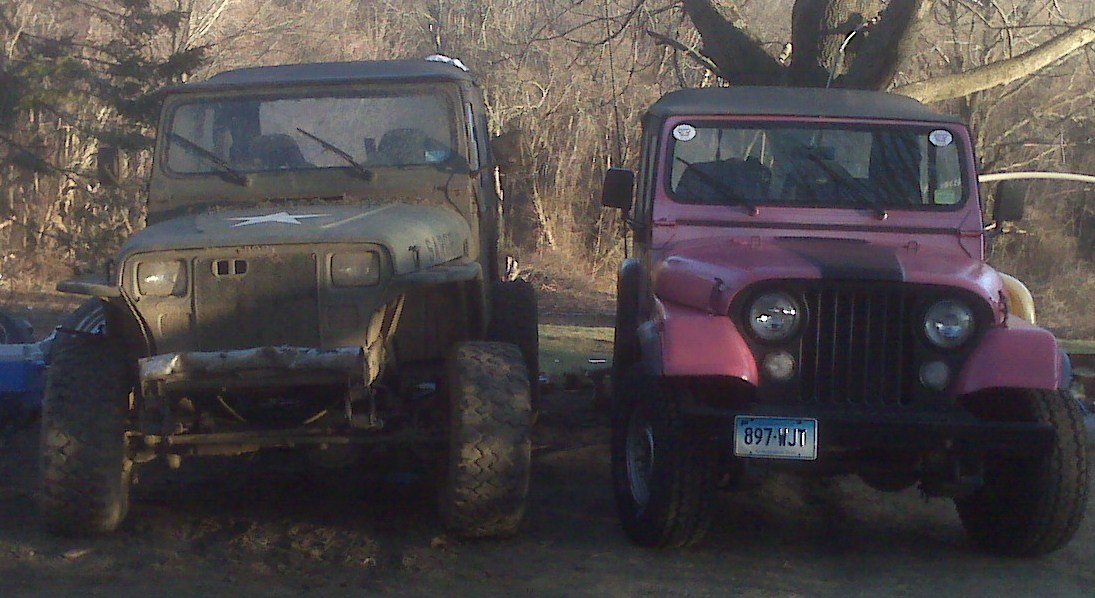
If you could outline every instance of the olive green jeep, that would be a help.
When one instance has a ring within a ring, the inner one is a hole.
[[[538,374],[535,293],[524,281],[503,281],[498,268],[499,197],[482,91],[458,61],[430,59],[272,66],[232,71],[165,91],[148,194],[148,226],[130,238],[104,274],[61,282],[58,290],[91,297],[71,326],[60,330],[52,351],[42,418],[42,512],[48,529],[66,534],[110,532],[125,519],[134,466],[161,458],[176,468],[183,457],[240,455],[270,448],[300,448],[321,465],[341,466],[359,462],[359,457],[402,451],[437,473],[441,520],[455,534],[474,537],[510,535],[517,530],[524,510],[530,463],[530,424]],[[99,166],[109,180],[110,159]]]

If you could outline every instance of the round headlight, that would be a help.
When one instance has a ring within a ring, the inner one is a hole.
[[[925,337],[933,344],[940,348],[947,349],[958,347],[968,340],[973,334],[975,327],[975,319],[971,308],[966,304],[960,301],[947,299],[936,302],[926,312],[924,324]]]
[[[801,311],[797,302],[788,294],[781,292],[771,292],[763,294],[756,298],[750,306],[747,313],[748,326],[755,335],[763,341],[776,342],[788,339],[797,331]]]

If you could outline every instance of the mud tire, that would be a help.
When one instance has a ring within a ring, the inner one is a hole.
[[[58,327],[57,335],[66,333],[81,332],[92,334],[99,334],[105,330],[106,320],[106,310],[103,301],[97,298],[92,298],[85,301],[75,310],[64,318]],[[46,359],[47,364],[52,364],[55,341],[47,348]]]
[[[514,344],[520,349],[528,375],[532,408],[535,413],[540,407],[538,311],[537,299],[535,289],[527,280],[515,280],[495,283],[492,315],[488,336],[490,340]]]
[[[447,383],[450,406],[449,439],[447,474],[440,493],[440,513],[445,527],[457,535],[466,538],[507,537],[516,534],[523,516],[528,489],[531,458],[530,426],[531,414],[528,378],[520,351],[513,344],[490,342],[468,342],[457,345],[447,362]]]
[[[116,529],[127,515],[133,463],[127,457],[125,435],[129,418],[132,380],[124,352],[118,342],[105,335],[60,332],[53,344],[52,363],[48,371],[44,396],[40,448],[42,488],[40,507],[46,529],[54,533],[69,536],[107,533]]]
[[[1088,483],[1087,455],[1085,445],[1086,436],[1082,413],[1076,402],[1064,391],[1025,391],[1022,397],[1028,421],[1051,424],[1055,432],[1050,450],[1042,456],[1031,458],[999,458],[986,463],[985,484],[969,497],[956,501],[956,507],[962,523],[972,540],[987,552],[1006,556],[1027,557],[1040,556],[1059,549],[1069,542],[1079,527],[1086,507]]]
[[[618,514],[627,536],[637,545],[649,547],[686,547],[700,542],[710,526],[715,486],[715,466],[712,452],[699,433],[688,428],[680,410],[679,400],[671,391],[667,383],[639,373],[638,368],[633,368],[623,377],[619,398],[614,407],[612,431],[612,475]],[[647,460],[643,462],[644,447]]]

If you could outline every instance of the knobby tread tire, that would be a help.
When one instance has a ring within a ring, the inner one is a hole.
[[[127,515],[132,463],[127,457],[125,435],[129,418],[132,383],[124,352],[117,341],[106,336],[59,332],[53,344],[51,365],[48,371],[44,396],[40,448],[41,483],[40,508],[47,530],[62,535],[82,535],[104,533],[115,530]]]
[[[528,490],[531,458],[531,411],[528,380],[520,351],[513,344],[493,342],[466,342],[457,345],[447,363],[447,381],[450,404],[449,444],[447,478],[441,491],[440,510],[444,525],[457,535],[467,538],[508,537],[516,533],[523,517]]]
[[[619,517],[627,535],[638,546],[676,548],[691,546],[700,542],[710,527],[714,502],[715,478],[715,464],[712,451],[701,435],[690,429],[680,409],[680,402],[666,381],[639,373],[639,368],[635,367],[624,376],[620,389],[624,394],[614,407],[612,433],[612,464],[613,482]],[[654,467],[649,480],[649,501],[643,505],[635,498],[628,476],[626,457],[626,447],[629,424],[632,417],[646,418],[652,425],[655,446]]]
[[[515,344],[521,351],[529,378],[532,408],[535,412],[540,407],[538,311],[537,299],[535,289],[528,281],[522,280],[495,282],[491,320],[488,335],[489,340]]]
[[[988,552],[1006,556],[1029,557],[1040,556],[1061,548],[1070,541],[1081,523],[1086,507],[1089,475],[1087,465],[1086,436],[1082,410],[1066,391],[1025,390],[1023,399],[1028,403],[1030,420],[1050,424],[1055,430],[1051,449],[1042,457],[1023,459],[994,459],[986,465],[985,484],[972,495],[955,503],[965,529],[975,543]]]

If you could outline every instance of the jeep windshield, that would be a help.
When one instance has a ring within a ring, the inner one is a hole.
[[[283,92],[279,95],[212,97],[179,103],[168,120],[165,169],[176,175],[226,175],[239,177],[241,173],[343,169],[368,181],[373,167],[436,167],[447,163],[456,156],[457,137],[452,115],[459,113],[454,99],[435,89],[405,85],[398,87],[376,88],[332,95],[329,89],[321,95],[304,95],[298,92]]]
[[[959,136],[944,127],[826,123],[817,125],[797,123],[697,123],[679,123],[672,128],[670,153],[671,159],[669,186],[673,198],[680,203],[715,205],[780,205],[810,207],[886,209],[953,209],[964,202],[963,165],[964,155]]]

